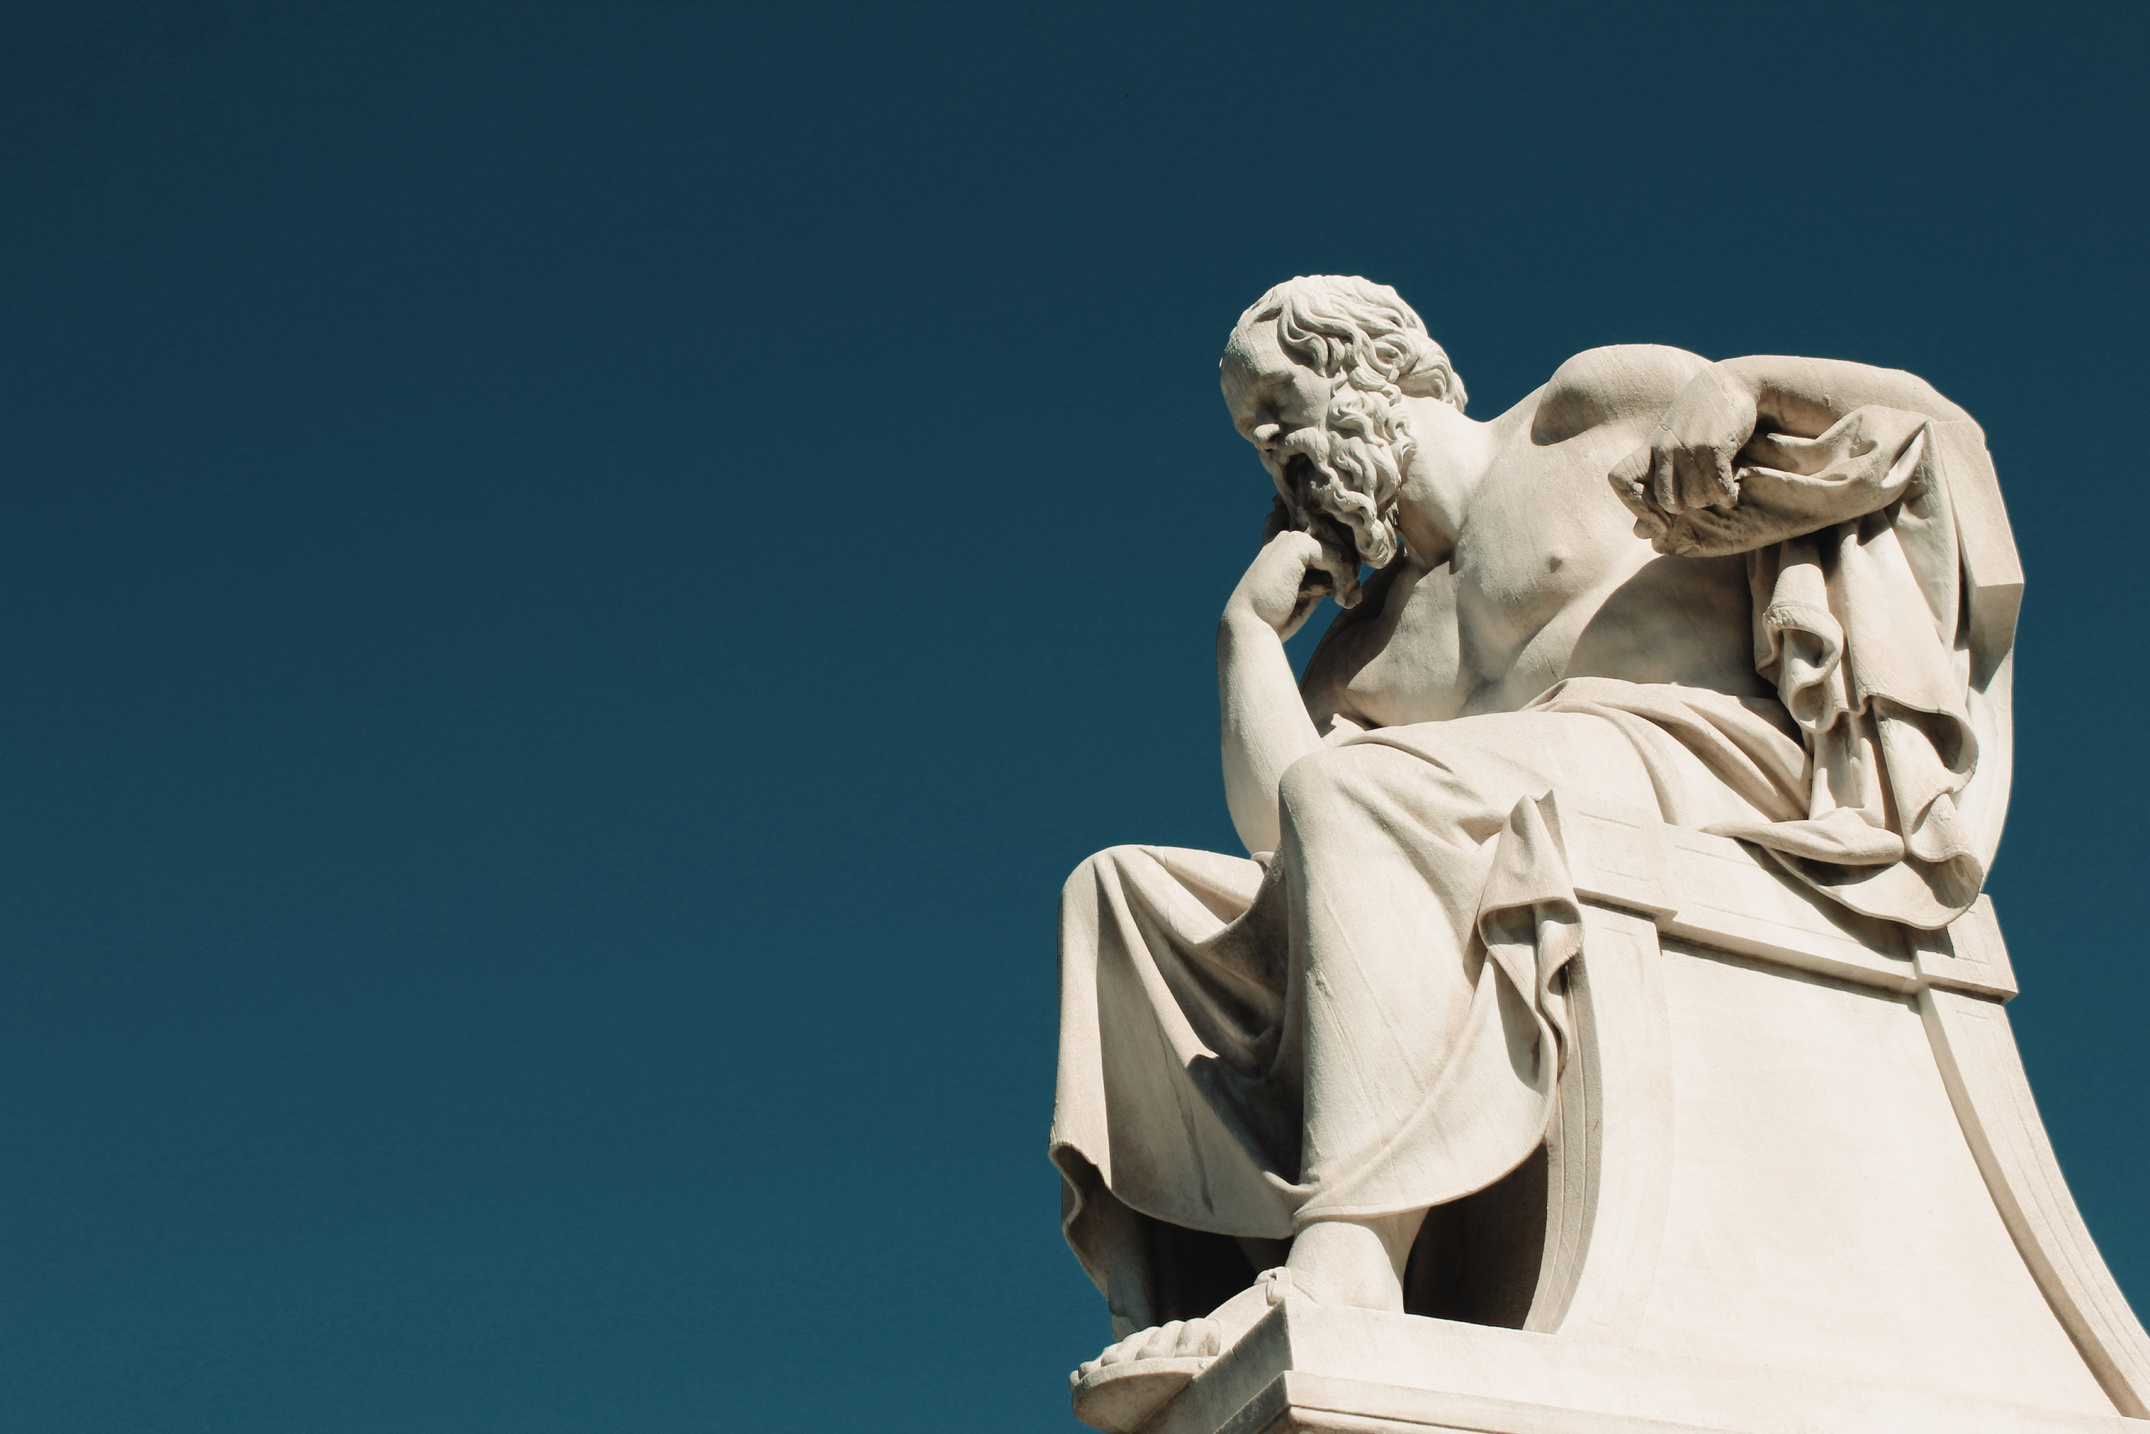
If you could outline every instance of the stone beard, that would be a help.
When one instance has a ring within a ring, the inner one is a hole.
[[[1353,607],[1358,599],[1356,569],[1359,562],[1383,570],[1397,557],[1400,547],[1395,525],[1395,501],[1416,445],[1408,418],[1392,401],[1386,385],[1364,388],[1363,370],[1354,370],[1347,386],[1334,397],[1321,425],[1298,429],[1280,441],[1278,485],[1289,508],[1290,526],[1334,544],[1336,535],[1314,520],[1313,513],[1325,515],[1350,532],[1354,551],[1341,554],[1349,581],[1337,583],[1339,605]]]

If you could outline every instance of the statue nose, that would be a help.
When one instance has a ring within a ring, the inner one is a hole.
[[[1252,435],[1254,443],[1266,447],[1272,445],[1283,435],[1283,429],[1281,424],[1273,422],[1259,425],[1253,431]]]

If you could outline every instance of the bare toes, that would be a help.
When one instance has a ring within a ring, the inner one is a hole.
[[[1176,1320],[1150,1330],[1143,1343],[1140,1358],[1157,1358],[1170,1357],[1176,1353],[1184,1323]]]
[[[1190,1321],[1173,1321],[1135,1333],[1105,1349],[1097,1358],[1085,1362],[1071,1374],[1071,1382],[1078,1383],[1105,1368],[1141,1360],[1214,1356],[1221,1353],[1224,1343],[1223,1328],[1216,1319],[1204,1318]]]

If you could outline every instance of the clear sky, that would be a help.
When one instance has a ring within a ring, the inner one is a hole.
[[[1854,358],[1918,371],[1985,423],[2030,575],[2019,662],[2017,804],[1992,888],[2026,992],[2011,1010],[2064,1167],[2121,1284],[2150,1302],[2140,902],[2150,855],[2143,706],[2145,16],[2137,6],[858,6],[200,4],[10,6],[0,13],[0,1228],[0,1425],[45,1431],[1070,1431],[1063,1374],[1107,1338],[1103,1309],[1062,1244],[1044,1142],[1054,1049],[1053,914],[1059,882],[1092,849],[1137,840],[1234,850],[1216,771],[1213,620],[1260,537],[1268,483],[1223,416],[1214,364],[1231,319],[1268,284],[1300,272],[1359,272],[1397,285],[1456,359],[1479,413],[1499,412],[1579,348],[1621,340]]]

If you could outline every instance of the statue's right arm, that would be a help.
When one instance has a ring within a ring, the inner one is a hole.
[[[1322,554],[1319,542],[1303,532],[1283,532],[1268,541],[1229,598],[1219,626],[1217,648],[1221,720],[1222,763],[1228,807],[1236,829],[1249,853],[1275,851],[1281,832],[1278,794],[1282,774],[1291,764],[1320,747],[1320,740],[1302,698],[1282,643],[1302,625],[1321,596],[1322,585],[1308,583],[1308,566]]]

